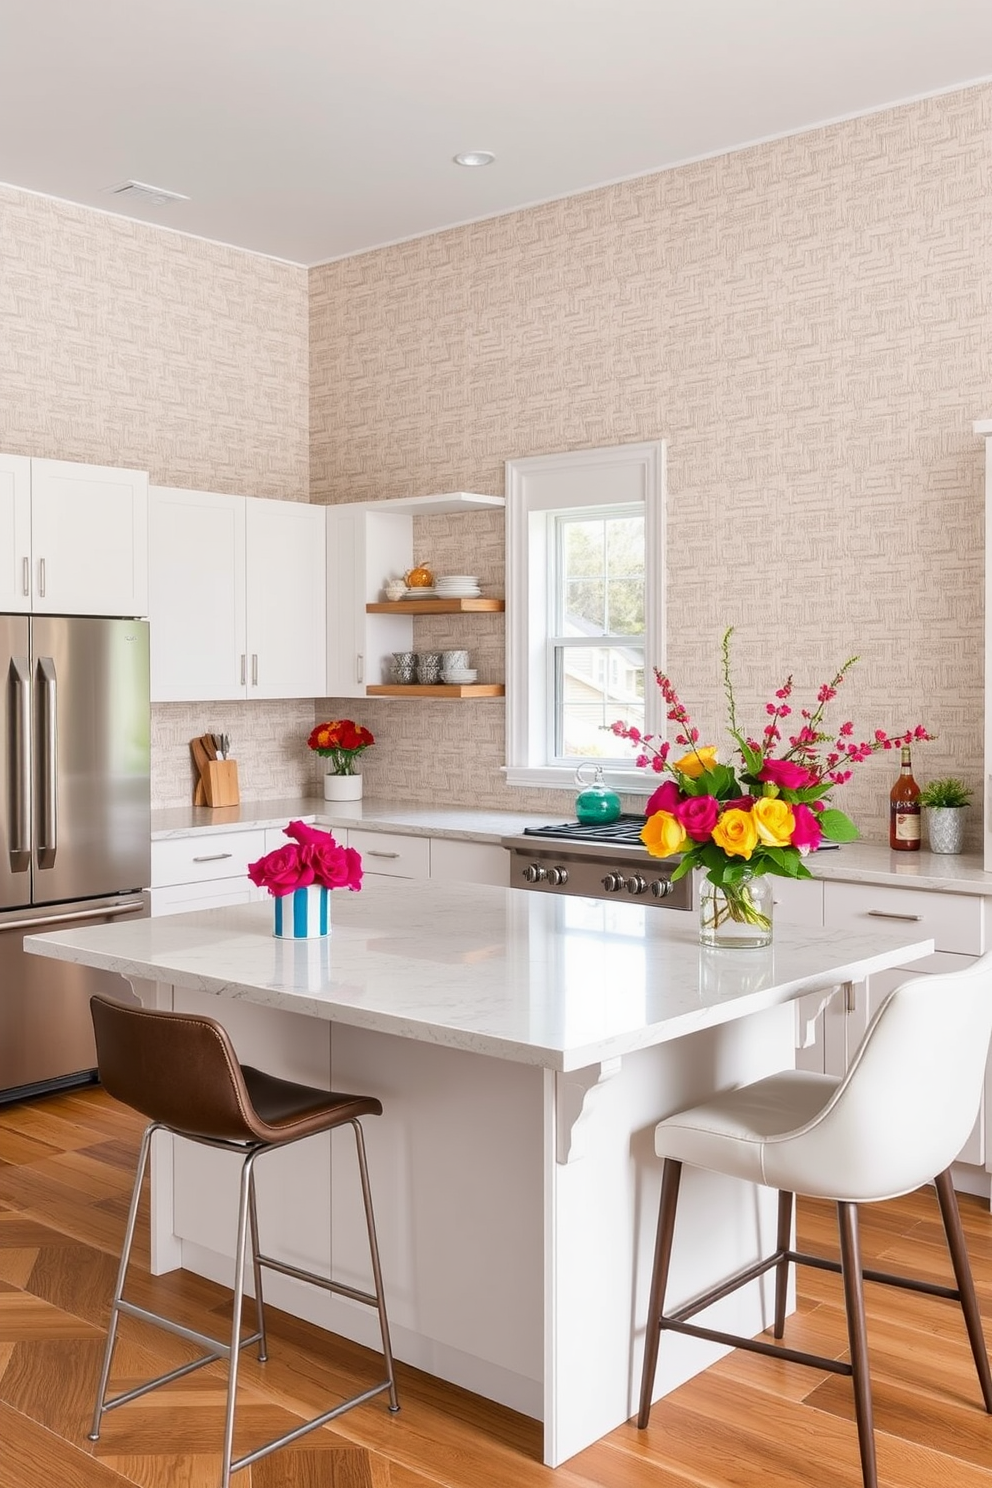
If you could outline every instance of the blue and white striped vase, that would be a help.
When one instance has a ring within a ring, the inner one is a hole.
[[[274,898],[274,935],[281,938],[310,939],[326,936],[330,933],[330,892],[327,888],[316,885],[311,885]]]

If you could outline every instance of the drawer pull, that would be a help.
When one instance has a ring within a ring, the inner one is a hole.
[[[401,856],[399,852],[368,849],[366,853],[367,856],[388,859],[397,859]]]
[[[192,861],[196,863],[203,863],[228,859],[234,856],[231,852],[222,852],[211,855],[194,856]]]
[[[876,910],[870,910],[866,913],[871,917],[878,917],[893,920],[913,922],[919,922],[923,920],[923,915],[915,914]]]

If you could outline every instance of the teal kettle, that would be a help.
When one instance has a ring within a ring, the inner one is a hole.
[[[601,766],[584,763],[575,770],[575,782],[582,788],[576,798],[575,806],[577,819],[581,824],[610,823],[616,821],[621,814],[621,803],[619,795],[605,783]],[[591,782],[587,780],[583,773],[591,768],[595,771]]]

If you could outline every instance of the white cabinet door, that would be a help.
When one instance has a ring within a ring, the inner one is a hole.
[[[142,616],[148,614],[147,472],[36,459],[31,461],[31,549],[33,580],[32,607],[35,613],[123,616]]]
[[[249,698],[309,697],[323,695],[326,680],[325,538],[324,507],[291,502],[253,499],[246,502],[246,560],[248,691]]]
[[[497,844],[432,837],[430,847],[430,876],[432,880],[451,882],[489,884],[507,888],[510,880],[510,853]]]
[[[151,701],[213,701],[245,698],[247,687],[246,601],[245,594],[245,497],[207,492],[152,487],[149,499],[149,609],[151,644]]]
[[[31,603],[30,458],[0,453],[0,612],[29,612]]]

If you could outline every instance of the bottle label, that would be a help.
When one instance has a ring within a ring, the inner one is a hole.
[[[900,805],[894,813],[895,838],[900,841],[921,841],[921,826],[920,809],[918,805]]]

